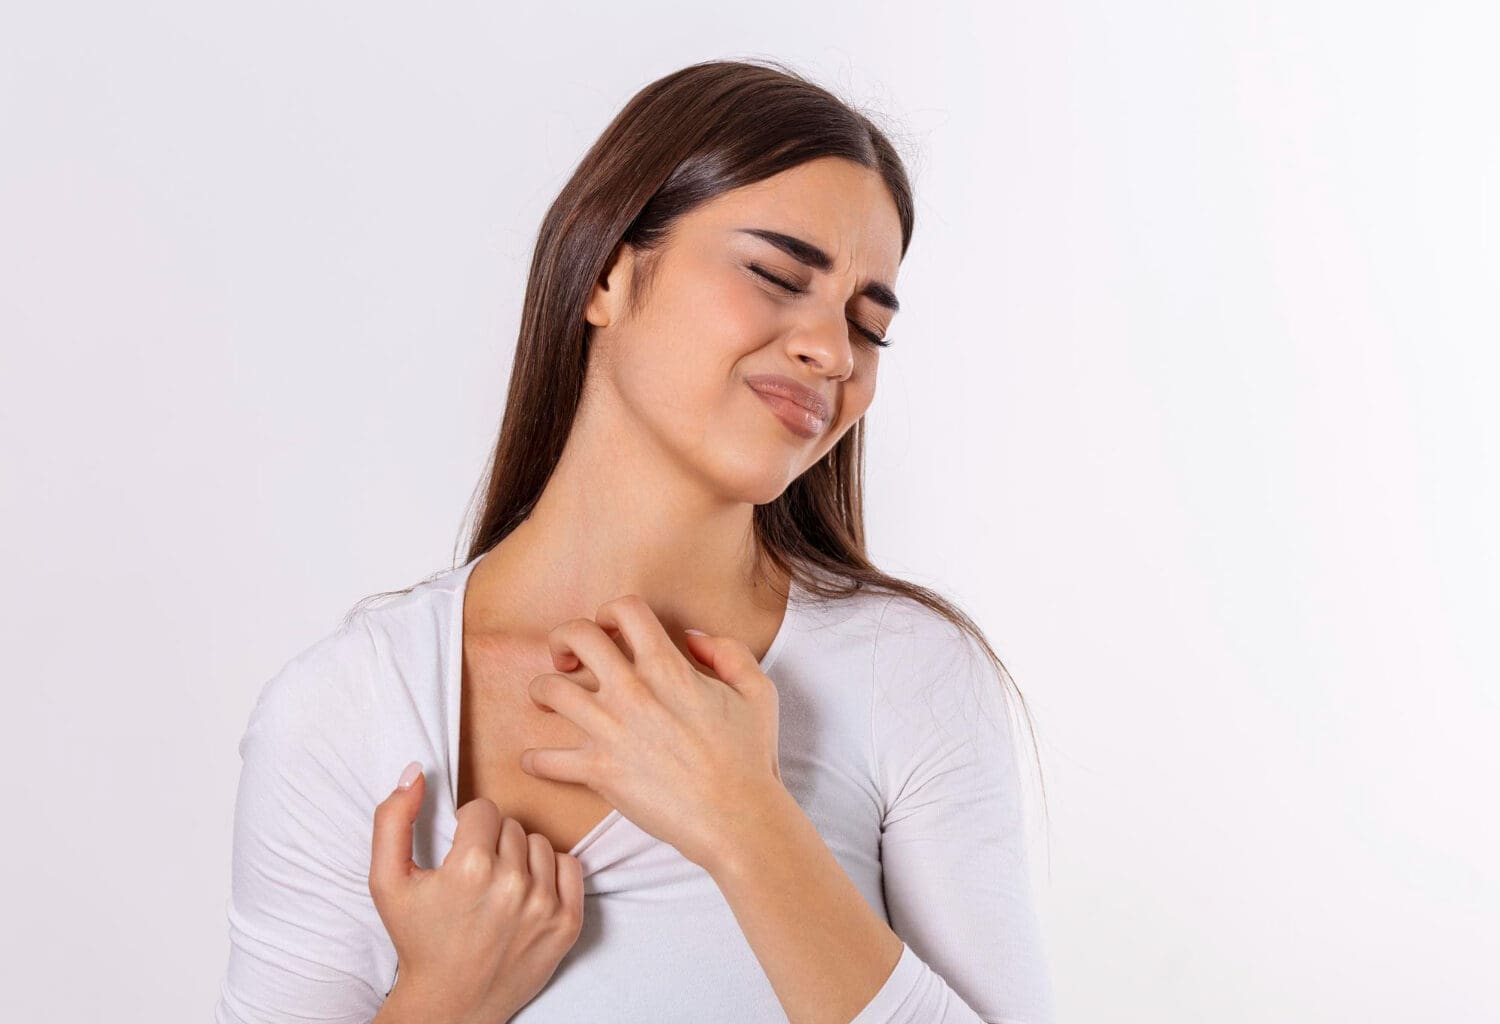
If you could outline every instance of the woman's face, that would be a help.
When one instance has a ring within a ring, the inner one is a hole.
[[[624,307],[634,252],[624,245],[590,299],[586,317],[593,326],[589,387],[607,386],[630,425],[648,433],[670,457],[678,459],[733,499],[760,505],[779,496],[790,482],[821,458],[864,413],[874,398],[880,346],[893,316],[894,288],[901,252],[901,229],[895,204],[878,173],[839,158],[822,158],[718,197],[677,220],[643,307],[633,319]],[[780,377],[803,386],[821,400],[826,417],[820,421],[784,398],[771,397]],[[790,252],[753,231],[783,235]],[[801,290],[790,293],[768,275]]]

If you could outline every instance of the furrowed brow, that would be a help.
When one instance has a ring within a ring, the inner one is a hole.
[[[834,261],[824,250],[810,242],[784,233],[762,228],[740,228],[736,231],[757,237],[776,247],[802,264],[824,273],[831,272]],[[873,281],[866,284],[859,294],[865,296],[894,313],[899,311],[900,304],[891,287],[883,282]]]

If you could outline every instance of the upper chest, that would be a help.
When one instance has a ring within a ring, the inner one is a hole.
[[[529,685],[533,677],[554,670],[546,645],[527,644],[502,637],[465,638],[459,715],[458,806],[482,796],[495,803],[502,817],[514,817],[528,833],[544,834],[559,852],[568,852],[614,808],[587,786],[530,775],[520,768],[520,755],[527,747],[576,748],[587,743],[587,734],[561,714],[541,708],[530,698]]]

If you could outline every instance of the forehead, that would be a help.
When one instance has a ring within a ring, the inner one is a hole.
[[[855,272],[859,277],[894,281],[901,260],[901,226],[895,204],[879,172],[840,158],[829,157],[807,162],[773,176],[720,195],[692,212],[696,230],[753,245],[763,244],[738,229],[747,228],[768,229],[807,240],[832,255],[837,273]]]

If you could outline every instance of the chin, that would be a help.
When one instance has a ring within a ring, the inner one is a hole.
[[[784,445],[778,450],[768,445],[757,449],[746,446],[736,457],[731,452],[717,459],[714,464],[705,468],[705,475],[714,482],[715,488],[725,499],[755,505],[765,504],[777,499],[804,468],[789,457],[793,451]]]

